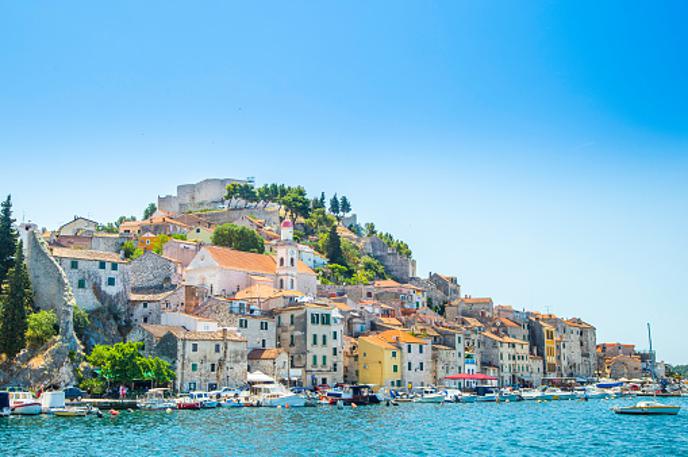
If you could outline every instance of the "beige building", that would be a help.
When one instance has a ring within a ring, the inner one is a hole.
[[[180,286],[175,289],[163,292],[143,293],[129,293],[129,320],[132,325],[145,324],[161,324],[161,314],[165,312],[179,312],[184,311],[184,304],[185,292],[184,288]]]
[[[287,350],[289,354],[293,377],[298,377],[302,385],[307,386],[326,384],[331,385],[343,382],[343,324],[341,315],[333,305],[319,303],[306,303],[275,310],[277,331],[277,346]]]
[[[248,371],[251,372],[259,371],[274,378],[278,382],[285,384],[289,384],[289,373],[290,369],[289,362],[289,355],[285,350],[278,348],[271,348],[267,349],[253,349],[248,354]]]

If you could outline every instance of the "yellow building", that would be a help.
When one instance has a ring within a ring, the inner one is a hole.
[[[401,355],[399,349],[385,340],[384,338],[377,335],[363,336],[358,339],[358,379],[360,384],[372,384],[376,386],[397,387],[401,387],[402,383],[401,378],[402,378]]]
[[[541,322],[544,334],[545,350],[545,372],[548,374],[556,373],[557,361],[555,334],[555,328],[547,323]]]
[[[144,251],[151,251],[153,250],[157,240],[158,240],[158,236],[148,232],[140,236],[138,240],[137,247],[138,248]]]

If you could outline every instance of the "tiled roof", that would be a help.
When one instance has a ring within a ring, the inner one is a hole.
[[[526,345],[528,344],[528,342],[523,340],[517,339],[507,336],[503,336],[502,339],[502,341],[506,343],[510,343]]]
[[[462,317],[463,321],[470,327],[483,327],[483,324],[478,320],[474,318],[470,317]]]
[[[277,358],[281,354],[285,352],[283,349],[277,348],[268,348],[264,349],[254,349],[248,353],[247,360],[273,360]]]
[[[501,337],[493,333],[489,332],[485,331],[487,332],[481,332],[481,336],[482,335],[490,339],[500,342],[504,342],[504,339]]]
[[[509,319],[505,318],[497,318],[496,320],[504,325],[504,326],[514,328],[520,328],[520,326],[514,322]]]
[[[373,286],[376,288],[392,288],[401,287],[401,284],[396,281],[392,280],[376,280],[378,281],[374,281]]]
[[[162,300],[167,297],[171,295],[179,289],[175,289],[173,290],[156,293],[129,293],[129,301],[138,301],[153,302]]]
[[[236,293],[234,298],[239,300],[256,299],[260,300],[263,299],[269,299],[284,296],[288,296],[299,297],[304,295],[303,293],[293,290],[283,290],[277,289],[268,284],[259,283],[261,284],[256,284],[243,289]]]
[[[208,332],[196,332],[188,331],[181,327],[164,325],[142,324],[139,326],[152,335],[158,340],[168,333],[172,333],[176,338],[191,341],[223,341],[223,330],[212,331]],[[236,332],[227,331],[227,340],[241,342],[246,342],[245,338],[235,333]]]
[[[348,312],[353,310],[353,308],[345,303],[339,302],[333,302],[334,306],[341,311]]]
[[[401,327],[402,323],[397,319],[392,317],[380,317],[379,320],[381,322],[385,325],[392,326]]]
[[[381,338],[382,338],[389,343],[398,342],[404,343],[421,344],[427,344],[427,342],[421,339],[414,336],[407,332],[399,330],[388,330],[377,334]]]
[[[209,246],[205,248],[220,267],[228,269],[269,274],[275,274],[277,266],[274,258],[268,255],[245,252],[223,247],[213,246]],[[316,275],[309,267],[299,260],[297,263],[297,271],[300,273]]]
[[[436,344],[435,343],[432,347],[433,350],[437,349],[438,350],[453,350],[453,348],[447,346]]]
[[[466,298],[461,299],[464,303],[471,304],[485,304],[492,303],[492,299],[488,297],[482,298],[464,297]]]
[[[359,337],[359,342],[364,341],[376,346],[390,350],[394,350],[398,348],[390,344],[384,339],[376,335],[369,335],[367,336],[363,336]]]
[[[52,247],[52,255],[55,257],[72,259],[98,261],[105,261],[115,263],[126,263],[126,261],[120,258],[119,254],[111,252],[99,251],[83,249],[73,249],[57,247]]]

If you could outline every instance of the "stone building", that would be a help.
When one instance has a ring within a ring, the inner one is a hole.
[[[131,292],[129,295],[129,321],[131,325],[146,324],[161,324],[161,317],[162,313],[171,312],[184,312],[185,288],[179,285],[177,288],[161,292],[155,292],[139,293]]]
[[[87,235],[85,234],[91,235],[96,232],[98,224],[97,222],[83,217],[75,216],[73,220],[66,223],[59,227],[56,231],[58,236],[66,236]]]
[[[402,386],[410,388],[429,385],[433,383],[432,358],[432,343],[428,340],[419,338],[407,332],[400,330],[389,330],[377,334],[376,336],[381,338],[389,344],[399,349],[401,366],[401,376]]]
[[[52,254],[65,272],[72,288],[78,306],[87,311],[92,311],[102,307],[113,307],[125,312],[130,288],[127,262],[115,253],[87,250],[52,247]]]
[[[642,371],[641,360],[639,356],[633,355],[618,354],[614,356],[606,357],[603,362],[603,366],[602,375],[609,378],[616,379],[625,378],[629,379],[640,378],[642,375]]]
[[[183,268],[186,268],[191,262],[201,248],[202,245],[200,243],[182,240],[178,240],[173,238],[163,245],[163,257],[180,262]]]
[[[230,178],[223,179],[206,179],[194,184],[185,184],[177,186],[177,191],[176,195],[158,196],[158,206],[159,210],[180,213],[197,210],[212,209],[216,209],[224,207],[224,199],[227,185],[234,183],[246,184],[249,181]]]
[[[343,382],[346,384],[358,384],[359,379],[358,376],[358,339],[344,335],[343,352]]]
[[[518,323],[507,318],[499,317],[494,320],[493,324],[498,333],[517,339],[525,341],[529,341],[529,335],[527,322],[522,323]]]
[[[289,375],[290,371],[289,362],[289,355],[285,350],[278,348],[263,349],[257,348],[252,350],[248,354],[248,371],[251,372],[259,371],[274,378],[278,382],[289,385]]]
[[[343,381],[343,324],[341,315],[334,306],[320,303],[306,303],[275,310],[276,318],[278,346],[288,351],[290,358],[290,365],[294,374],[298,377],[301,384],[310,386],[323,384],[332,385]]]
[[[558,370],[558,361],[556,339],[556,328],[548,323],[535,316],[530,318],[528,322],[531,354],[541,357],[543,361],[543,377],[557,376]]]
[[[147,251],[142,255],[129,263],[129,268],[130,286],[132,290],[137,292],[148,291],[162,291],[171,290],[181,283],[181,264],[175,261],[159,255],[151,251]]]
[[[159,357],[171,364],[176,376],[174,383],[176,390],[184,392],[199,390],[216,390],[223,387],[238,387],[246,384],[247,364],[247,346],[244,338],[226,329],[210,331],[191,331],[178,326],[141,324],[129,334],[129,341],[143,341],[145,354]]]
[[[436,385],[443,385],[445,381],[445,377],[454,374],[460,373],[461,371],[457,355],[457,351],[451,347],[438,344],[432,344],[432,382]]]
[[[531,362],[528,356],[528,342],[506,336],[499,336],[489,332],[482,332],[481,357],[483,364],[498,368],[497,369],[499,384],[505,386],[524,383],[525,379],[530,371],[530,366]]]
[[[444,275],[437,273],[430,273],[428,279],[443,293],[445,302],[450,302],[455,300],[461,298],[461,288],[456,277]]]

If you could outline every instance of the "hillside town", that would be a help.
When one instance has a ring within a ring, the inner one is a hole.
[[[410,248],[389,234],[378,232],[372,223],[360,225],[346,197],[307,197],[304,189],[273,184],[256,187],[252,180],[214,179],[178,186],[176,195],[162,196],[146,209],[145,218],[123,217],[111,224],[78,215],[51,230],[28,221],[15,224],[31,287],[32,312],[54,314],[56,333],[5,357],[0,383],[38,386],[51,384],[93,386],[98,375],[82,368],[95,349],[123,343],[139,342],[142,355],[166,362],[172,371],[169,385],[177,392],[212,391],[243,386],[251,372],[261,372],[286,386],[313,387],[361,384],[403,390],[442,385],[465,390],[486,382],[496,387],[532,387],[590,382],[602,378],[625,381],[665,377],[665,366],[651,351],[616,342],[598,342],[592,316],[560,316],[520,306],[495,303],[491,297],[469,295],[454,272],[418,276]]]

